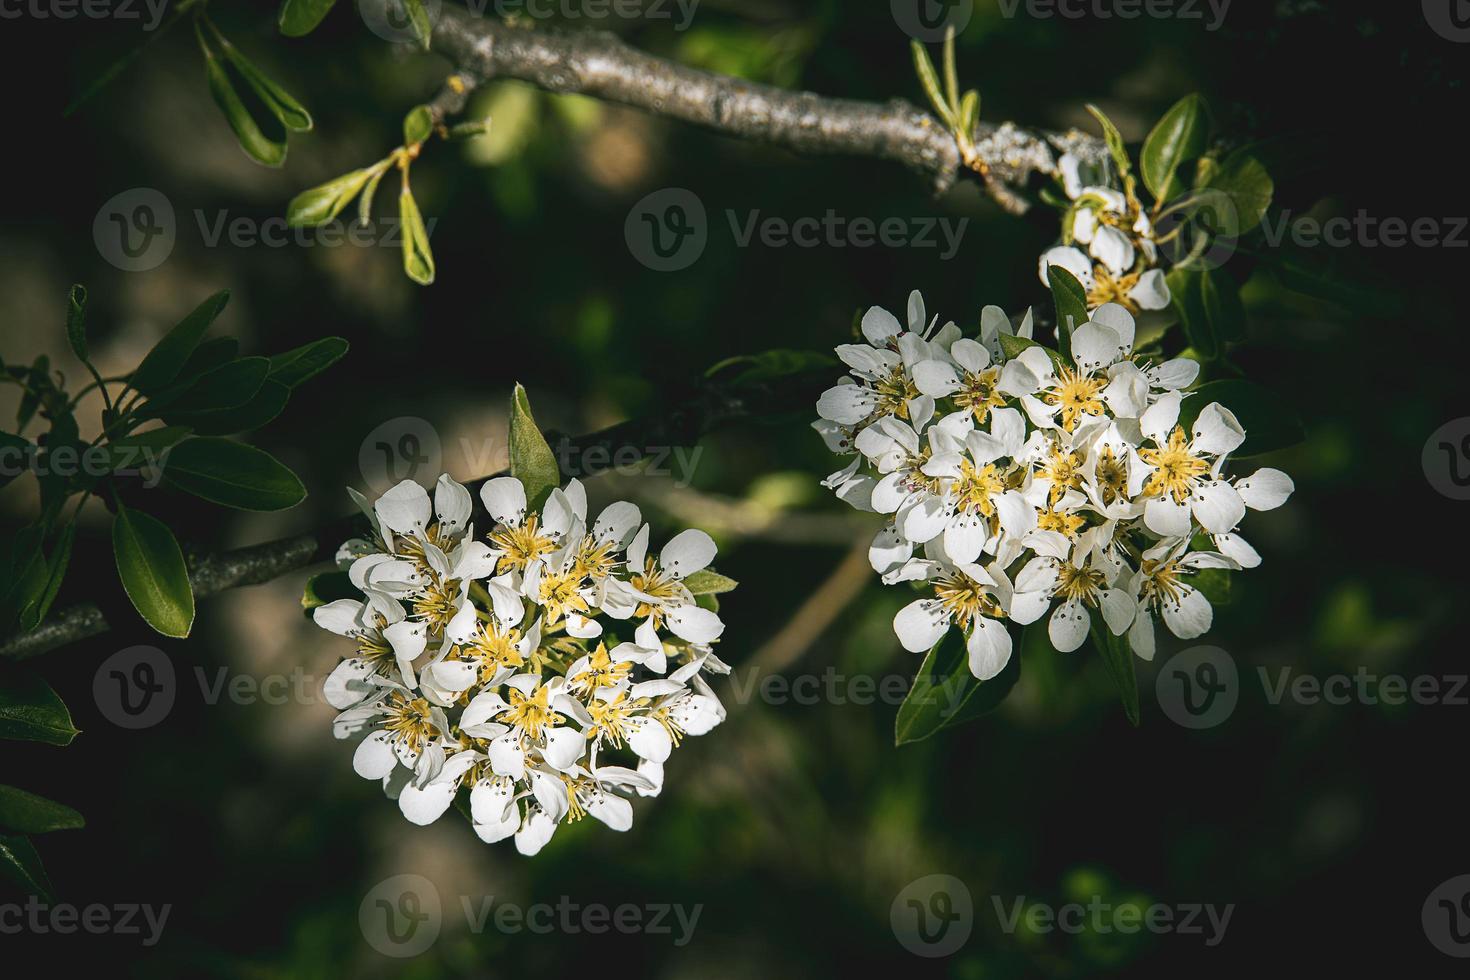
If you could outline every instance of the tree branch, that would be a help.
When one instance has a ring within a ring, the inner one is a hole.
[[[939,194],[949,189],[963,169],[956,142],[937,119],[899,98],[883,104],[792,91],[692,68],[638,51],[610,33],[519,27],[445,4],[434,27],[431,46],[474,79],[514,78],[552,92],[583,94],[703,126],[726,135],[773,144],[804,153],[853,155],[897,161],[929,179]],[[1008,212],[1024,213],[1029,203],[1011,189],[1023,186],[1033,173],[1054,174],[1056,150],[1069,150],[1093,161],[1107,153],[1102,141],[1075,130],[1065,134],[1034,133],[1009,123],[996,126],[982,123],[976,141],[988,191]],[[384,4],[392,0],[361,0],[366,4]]]
[[[550,436],[548,440],[557,454],[564,479],[589,477],[626,463],[631,448],[640,459],[671,448],[692,446],[701,436],[732,421],[799,410],[808,412],[822,389],[831,382],[830,372],[800,374],[762,385],[741,385],[738,389],[711,383],[700,387],[687,401],[657,415],[621,423],[596,433],[574,438]],[[351,515],[309,532],[253,546],[191,559],[190,578],[197,599],[243,585],[260,584],[332,559],[342,541],[371,533],[362,515]],[[0,662],[25,660],[63,645],[105,633],[113,626],[104,610],[95,604],[85,603],[54,611],[39,627],[27,633],[14,635],[0,643]],[[484,527],[489,519],[481,510],[477,489],[490,475],[469,484],[476,507],[476,522]]]

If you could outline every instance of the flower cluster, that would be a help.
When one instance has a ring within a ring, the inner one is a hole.
[[[1004,620],[1029,625],[1050,612],[1048,634],[1057,651],[1074,651],[1085,641],[1095,612],[1114,636],[1126,635],[1138,656],[1152,659],[1156,616],[1180,639],[1197,638],[1211,627],[1212,605],[1190,578],[1200,570],[1254,568],[1261,558],[1237,530],[1247,510],[1278,508],[1295,488],[1285,472],[1265,468],[1242,480],[1225,475],[1227,460],[1246,438],[1237,417],[1218,402],[1187,412],[1199,365],[1188,358],[1153,362],[1134,353],[1135,318],[1120,304],[1104,304],[1070,335],[1069,358],[1034,343],[1030,312],[1016,328],[997,306],[984,309],[979,339],[965,338],[955,324],[926,321],[923,299],[911,295],[906,326],[881,308],[869,309],[860,326],[866,343],[841,345],[835,351],[851,372],[819,398],[816,428],[833,451],[853,458],[824,482],[848,504],[889,516],[871,546],[870,561],[885,583],[911,582],[928,593],[899,611],[893,627],[906,650],[927,651],[953,626],[964,631],[972,674],[985,681],[1002,671],[1012,653],[1012,639]]]
[[[1064,191],[1072,203],[1062,219],[1062,244],[1046,251],[1040,259],[1039,271],[1042,284],[1048,284],[1048,269],[1055,265],[1071,273],[1086,290],[1089,311],[1109,303],[1119,305],[1134,315],[1167,309],[1171,300],[1152,223],[1129,185],[1121,191],[1112,185],[1105,173],[1094,173],[1073,154],[1065,154],[1059,159],[1058,169]]]
[[[356,641],[356,654],[342,661],[324,684],[327,700],[340,711],[333,726],[337,738],[360,737],[352,765],[361,777],[378,780],[413,824],[437,821],[465,787],[474,831],[488,843],[514,836],[518,851],[533,855],[547,843],[560,823],[591,815],[617,831],[632,826],[631,793],[653,797],[662,787],[664,762],[683,737],[705,734],[726,716],[703,674],[730,670],[711,649],[725,628],[717,613],[691,589],[717,552],[706,532],[686,529],[653,555],[638,507],[628,502],[613,503],[588,526],[585,489],[576,481],[552,491],[539,512],[529,511],[525,486],[514,476],[490,480],[481,488],[482,503],[496,523],[487,538],[476,538],[470,490],[443,475],[431,495],[411,480],[396,485],[372,505],[353,494],[373,525],[374,538],[348,540],[337,557],[363,599],[338,599],[313,610],[317,625]],[[622,623],[633,629],[621,642],[609,632]]]

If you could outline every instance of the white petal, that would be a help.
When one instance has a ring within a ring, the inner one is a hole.
[[[422,531],[429,522],[432,512],[432,503],[424,488],[410,480],[404,480],[386,492],[375,504],[375,511],[380,522],[396,533],[407,533],[411,531]]]
[[[468,489],[444,473],[436,483],[434,500],[434,510],[442,529],[456,534],[467,526],[472,510],[472,499]]]
[[[899,611],[894,620],[894,631],[904,649],[910,652],[926,652],[933,647],[948,630],[950,625],[949,618],[938,601],[920,599],[912,602]]]
[[[1129,292],[1129,297],[1142,310],[1152,311],[1165,309],[1169,306],[1172,298],[1164,273],[1161,269],[1152,269],[1142,274],[1137,282]]]
[[[973,630],[967,641],[968,663],[971,674],[981,681],[990,680],[1002,671],[1012,655],[1012,641],[1009,632],[1001,622],[980,616],[975,622]]]
[[[343,661],[334,669],[323,684],[324,699],[335,709],[344,710],[357,704],[379,689],[367,681],[375,674],[375,668],[369,661],[354,657]]]
[[[628,747],[642,759],[662,763],[667,759],[672,749],[672,744],[669,734],[662,724],[645,717],[629,719],[626,726]]]
[[[1235,488],[1248,507],[1257,510],[1270,510],[1283,505],[1294,491],[1294,482],[1285,472],[1271,468],[1262,468],[1247,478],[1236,482]]]
[[[1177,390],[1189,387],[1199,377],[1200,365],[1197,361],[1187,358],[1176,358],[1164,362],[1149,372],[1155,385],[1166,390]]]
[[[514,477],[500,477],[487,481],[481,488],[481,499],[487,511],[498,523],[518,526],[525,517],[527,502],[524,487],[520,480]]]
[[[936,398],[946,397],[960,388],[960,378],[954,366],[938,360],[925,360],[916,365],[913,370],[913,380],[920,393]]]
[[[1245,432],[1234,414],[1217,402],[1206,405],[1194,423],[1192,449],[1197,453],[1220,455],[1234,451],[1245,440]]]
[[[560,771],[570,768],[581,756],[586,744],[585,739],[582,733],[570,727],[561,727],[547,732],[542,754],[547,764]]]
[[[398,763],[390,741],[390,733],[380,730],[372,733],[359,744],[354,752],[353,763],[354,770],[359,776],[369,779],[380,779],[389,774]]]
[[[724,631],[724,625],[716,613],[693,604],[686,604],[667,611],[664,618],[674,634],[691,643],[708,643],[718,638]]]
[[[492,770],[498,775],[519,779],[523,778],[525,771],[525,759],[519,735],[509,734],[490,741],[488,752]]]
[[[875,347],[886,347],[903,329],[897,318],[887,311],[877,306],[868,309],[863,318],[861,328],[864,337]]]
[[[1209,602],[1199,590],[1187,587],[1178,604],[1165,601],[1161,609],[1162,617],[1172,633],[1180,639],[1194,639],[1209,631],[1212,621],[1212,608]]]
[[[1222,534],[1234,529],[1245,515],[1246,504],[1234,487],[1223,481],[1213,481],[1198,484],[1191,500],[1191,508],[1195,517],[1207,532]]]
[[[684,578],[707,567],[717,553],[716,545],[708,533],[692,527],[678,534],[666,544],[660,555],[659,563],[661,568],[679,578]]]
[[[1110,328],[1094,322],[1088,322],[1077,327],[1072,334],[1072,355],[1075,362],[1084,374],[1089,374],[1116,361],[1123,349],[1119,336]]]
[[[1254,568],[1260,566],[1262,559],[1258,552],[1245,539],[1234,533],[1226,533],[1213,536],[1213,540],[1219,551],[1234,561],[1242,568]]]
[[[549,842],[556,830],[557,823],[538,807],[529,807],[525,822],[515,836],[515,845],[518,852],[524,856],[534,856]]]
[[[1145,608],[1140,607],[1128,633],[1130,645],[1134,652],[1142,659],[1146,661],[1152,661],[1156,652],[1153,622],[1150,612]]]
[[[342,636],[352,636],[363,628],[360,619],[363,609],[363,603],[352,599],[338,599],[313,609],[312,616],[315,623],[321,627]]]
[[[1058,652],[1067,653],[1072,652],[1079,648],[1087,637],[1090,626],[1090,616],[1080,600],[1072,599],[1058,605],[1050,618],[1048,626],[1048,634],[1054,647]]]
[[[1173,538],[1188,536],[1191,528],[1190,507],[1186,504],[1176,503],[1172,497],[1166,496],[1149,499],[1144,511],[1144,523],[1151,531],[1164,537]]]
[[[1059,246],[1050,249],[1042,255],[1040,262],[1039,275],[1043,285],[1049,285],[1048,268],[1053,265],[1065,269],[1073,275],[1085,289],[1091,289],[1094,284],[1092,261],[1087,254],[1076,248],[1067,246]]]
[[[613,830],[622,832],[630,829],[633,821],[633,812],[631,802],[621,797],[610,793],[600,792],[589,801],[586,807],[587,812]]]
[[[1122,589],[1106,589],[1101,592],[1100,604],[1103,617],[1113,635],[1121,635],[1129,629],[1137,612],[1136,602]]]
[[[1178,391],[1171,391],[1162,396],[1139,417],[1139,425],[1143,434],[1161,445],[1167,441],[1178,420],[1182,397]]]
[[[1120,276],[1132,269],[1136,256],[1136,251],[1130,238],[1118,229],[1106,225],[1098,229],[1089,248],[1092,256],[1106,265],[1114,277]]]
[[[420,826],[432,824],[444,814],[452,803],[458,787],[457,781],[434,781],[421,788],[410,784],[402,789],[398,801],[401,812],[410,822]]]
[[[601,513],[592,528],[592,535],[600,542],[610,542],[620,548],[627,544],[630,537],[641,522],[641,514],[638,506],[626,501],[618,501],[605,508]]]

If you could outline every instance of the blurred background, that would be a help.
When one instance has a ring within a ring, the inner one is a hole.
[[[743,583],[724,603],[727,724],[673,756],[663,797],[638,801],[634,829],[620,836],[589,820],[564,829],[536,860],[482,844],[456,815],[417,829],[350,767],[351,745],[331,739],[332,710],[309,692],[345,649],[300,614],[303,573],[203,601],[189,641],[163,642],[138,623],[36,660],[84,733],[67,749],[8,741],[1,778],[80,809],[89,826],[38,842],[61,901],[171,905],[159,942],[121,935],[0,935],[0,953],[96,958],[121,975],[506,977],[572,974],[780,978],[868,971],[964,978],[1079,977],[1310,962],[1315,972],[1387,958],[1413,976],[1451,975],[1458,962],[1435,949],[1421,916],[1432,891],[1470,868],[1461,787],[1469,688],[1429,704],[1271,702],[1279,678],[1349,676],[1464,677],[1465,504],[1435,490],[1422,459],[1432,432],[1469,414],[1464,364],[1465,174],[1460,144],[1469,46],[1414,3],[1241,2],[1197,18],[1042,17],[977,0],[959,43],[961,80],[982,90],[985,120],[1092,130],[1082,104],[1099,103],[1135,143],[1180,95],[1204,92],[1224,133],[1268,147],[1278,209],[1316,217],[1433,218],[1453,245],[1316,247],[1306,259],[1335,268],[1335,299],[1293,293],[1239,260],[1252,321],[1235,363],[1299,407],[1308,441],[1268,459],[1298,483],[1290,505],[1246,521],[1265,565],[1239,577],[1206,642],[1225,651],[1240,673],[1234,713],[1202,731],[1176,725],[1155,697],[1155,677],[1183,643],[1165,635],[1155,664],[1139,664],[1143,725],[1132,729],[1095,654],[1026,650],[1019,685],[998,713],[924,743],[894,748],[892,679],[918,669],[892,636],[891,617],[910,595],[881,587],[861,556],[876,524],[834,502],[816,481],[836,466],[802,414],[722,428],[684,460],[591,481],[593,503],[633,498],[662,535],[699,523],[720,542],[719,569]],[[526,383],[542,426],[576,434],[675,405],[710,364],[770,348],[827,350],[849,335],[854,310],[923,292],[930,310],[974,331],[981,306],[1043,304],[1035,257],[1056,238],[1055,212],[1009,217],[969,183],[937,200],[915,175],[877,160],[798,157],[600,103],[497,81],[475,95],[470,112],[494,117],[490,136],[431,148],[414,167],[414,187],[431,229],[439,282],[425,289],[406,280],[396,247],[242,244],[212,234],[221,221],[273,219],[299,190],[377,159],[398,143],[402,114],[438,91],[447,64],[373,36],[345,1],[309,39],[276,36],[273,3],[216,2],[210,12],[223,31],[312,110],[317,122],[275,172],[247,160],[210,100],[187,24],[162,37],[77,116],[60,118],[76,89],[145,34],[136,19],[7,17],[0,30],[9,131],[0,222],[0,358],[71,365],[61,324],[69,284],[89,286],[93,348],[104,375],[128,371],[167,327],[217,288],[234,295],[215,331],[242,337],[244,353],[273,353],[333,333],[353,349],[253,439],[301,473],[311,497],[280,515],[226,514],[160,488],[154,507],[199,548],[240,546],[304,530],[349,510],[344,488],[383,480],[372,444],[407,431],[438,444],[437,467],[464,481],[502,468],[509,387]],[[886,3],[702,0],[691,19],[610,18],[600,23],[651,52],[750,79],[868,100],[921,99],[904,34]],[[474,931],[460,907],[493,896],[497,903],[700,907],[693,934]],[[821,216],[967,221],[957,248],[743,246],[730,221]],[[1010,928],[1000,910],[1069,904],[1234,906],[1221,941],[1197,934]],[[378,883],[406,872],[430,879],[445,907],[438,941],[415,959],[388,959],[366,942],[358,911]],[[179,685],[168,716],[142,731],[118,728],[93,698],[93,676],[107,656],[142,643],[164,649]],[[707,248],[687,269],[655,272],[629,250],[624,226],[638,201],[671,187],[691,190],[710,215]],[[173,250],[155,268],[124,272],[99,250],[93,224],[109,199],[145,187],[161,193],[175,214]],[[61,600],[119,601],[102,508],[92,505]],[[934,913],[969,908],[959,948],[942,957],[895,925],[913,897]],[[309,693],[276,700],[208,696],[218,679],[296,677]],[[0,520],[15,525],[32,512],[31,480],[0,493]],[[769,677],[821,681],[817,697],[780,696]],[[935,905],[928,875],[958,879]]]

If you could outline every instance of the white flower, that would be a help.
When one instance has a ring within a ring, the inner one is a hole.
[[[934,592],[933,598],[914,600],[895,616],[894,630],[902,646],[910,652],[926,652],[936,644],[953,625],[965,633],[970,671],[981,681],[998,675],[1008,662],[1012,651],[1012,639],[1001,619],[1006,615],[1000,601],[1011,592],[1009,582],[996,566],[987,569],[974,564],[955,566],[933,563],[927,576]]]
[[[629,795],[657,795],[663,784],[663,763],[683,736],[707,733],[726,715],[702,673],[728,673],[730,668],[712,652],[725,627],[716,613],[699,605],[685,581],[708,567],[716,548],[706,533],[692,529],[675,536],[655,559],[647,555],[649,530],[635,505],[621,501],[607,506],[588,528],[586,490],[576,481],[551,491],[539,513],[530,513],[525,486],[514,477],[489,480],[480,497],[496,523],[486,542],[474,536],[470,491],[444,476],[432,497],[414,483],[399,484],[372,505],[355,494],[373,529],[373,538],[353,539],[338,554],[362,599],[339,599],[313,610],[317,625],[355,641],[357,653],[343,660],[324,684],[327,700],[341,711],[333,726],[337,738],[359,738],[353,766],[364,777],[378,779],[409,822],[426,825],[442,817],[462,788],[468,788],[473,829],[487,843],[513,838],[520,854],[538,853],[562,823],[590,815],[617,831],[630,828],[633,815]],[[640,621],[632,638],[620,641],[608,631],[633,618]],[[626,754],[627,765],[599,763],[598,747]]]
[[[1142,562],[1129,583],[1129,593],[1136,603],[1136,616],[1128,633],[1131,648],[1143,659],[1152,661],[1155,650],[1153,616],[1159,613],[1172,633],[1180,639],[1195,639],[1209,631],[1214,611],[1206,596],[1186,581],[1188,575],[1205,568],[1234,569],[1240,567],[1229,558],[1214,552],[1187,552],[1188,540],[1163,542],[1144,553]]]
[[[1147,528],[1163,537],[1184,537],[1190,532],[1191,516],[1209,533],[1226,533],[1236,528],[1247,506],[1235,488],[1219,476],[1225,457],[1243,442],[1246,434],[1233,414],[1216,402],[1206,406],[1195,421],[1191,439],[1177,423],[1181,400],[1178,392],[1168,394],[1146,412],[1140,420],[1141,431],[1155,446],[1137,450],[1140,464],[1130,476],[1130,493],[1149,498],[1142,517]]]

